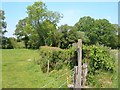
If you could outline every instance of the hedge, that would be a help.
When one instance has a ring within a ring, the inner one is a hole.
[[[42,71],[45,72],[47,71],[47,64],[49,59],[49,66],[50,70],[49,68],[50,71],[54,69],[58,70],[62,68],[64,65],[69,66],[71,60],[70,60],[74,55],[74,48],[68,49],[61,49],[57,47],[51,47],[45,46],[41,46],[39,50],[40,58],[38,61],[38,64],[40,64]]]
[[[50,71],[54,69],[60,70],[58,69],[60,69],[65,65],[71,68],[72,68],[76,65],[78,64],[76,64],[77,58],[77,52],[76,54],[75,49],[76,48],[72,47],[69,49],[61,49],[57,47],[51,47],[45,46],[41,46],[39,50],[40,58],[38,61],[38,64],[42,65],[41,66],[42,71],[45,72],[47,71],[47,64],[49,59],[50,69]],[[82,58],[83,62],[82,60],[83,64],[84,62],[88,62],[89,66],[88,64],[89,69],[89,73],[94,74],[98,72],[100,70],[104,70],[113,72],[114,70],[115,61],[111,54],[110,53],[110,49],[107,47],[102,46],[98,45],[87,46],[83,45],[82,50]]]

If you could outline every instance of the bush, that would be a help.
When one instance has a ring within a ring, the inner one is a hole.
[[[104,87],[104,84],[102,82],[98,81],[100,78],[99,79],[95,76],[103,75],[101,73],[103,72],[112,73],[114,72],[115,74],[115,60],[113,56],[110,51],[111,51],[111,49],[107,47],[97,45],[89,46],[85,46],[84,44],[83,49],[83,61],[86,62],[87,60],[88,64],[88,71],[87,80],[87,84],[92,86],[99,87]],[[104,74],[101,78],[101,81],[103,76],[104,78]]]
[[[19,42],[17,42],[17,44],[16,48],[22,49],[20,48],[25,48],[25,45],[23,41]]]
[[[24,48],[25,47],[24,42],[16,42],[18,41],[14,38],[8,38],[7,43],[7,48],[10,49],[17,49]]]
[[[113,57],[110,52],[111,51],[110,48],[102,46],[97,45],[89,46],[85,46],[84,44],[83,49],[83,59],[85,63],[86,61],[90,64],[88,65],[89,67],[89,73],[94,74],[98,72],[100,70],[104,70],[113,72],[114,70],[115,65],[115,61]]]
[[[62,49],[55,47],[41,46],[39,51],[40,55],[40,59],[38,60],[38,64],[42,65],[41,66],[41,70],[42,68],[43,72],[46,72],[47,70],[47,64],[49,59],[50,69],[50,71],[54,69],[57,69],[58,70],[62,68],[64,66],[62,65],[67,65],[71,68],[72,66],[72,68],[76,65],[77,65],[75,60],[77,60],[77,54],[75,52],[75,48],[73,47],[69,49]],[[96,45],[89,46],[83,45],[83,50],[82,50],[83,52],[82,57],[83,61],[81,62],[85,63],[83,62],[88,62],[88,66],[89,74],[93,74],[93,75],[97,73],[101,70],[104,70],[112,72],[114,71],[115,63],[114,65],[115,61],[116,60],[112,60],[114,59],[110,53],[110,49],[107,47]]]
[[[74,51],[73,50],[75,49],[70,48],[72,49],[66,49],[68,50],[62,49],[55,47],[41,46],[39,51],[40,55],[40,59],[38,60],[38,64],[40,64],[42,71],[45,72],[47,71],[47,64],[49,59],[49,65],[50,71],[54,69],[58,70],[61,69],[64,65],[68,65],[69,67],[71,57],[74,55]]]

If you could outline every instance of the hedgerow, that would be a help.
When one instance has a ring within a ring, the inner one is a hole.
[[[38,59],[38,64],[40,64],[42,71],[45,72],[47,71],[47,67],[48,61],[49,59],[49,71],[50,71],[54,69],[59,70],[60,69],[65,65],[69,65],[71,57],[74,55],[74,49],[70,48],[72,49],[62,49],[55,47],[41,46],[39,51],[40,57],[39,61]]]
[[[77,60],[77,54],[75,54],[75,48],[73,47],[69,49],[62,49],[55,47],[41,46],[39,51],[40,57],[39,61],[38,59],[38,64],[40,64],[41,68],[44,71],[42,72],[46,72],[47,70],[47,64],[49,59],[49,63],[50,71],[54,69],[60,70],[58,69],[60,69],[65,65],[73,68],[76,62],[74,61]],[[93,75],[97,73],[99,70],[103,70],[113,72],[114,70],[114,66],[115,68],[114,63],[115,63],[114,59],[110,53],[110,48],[98,45],[94,45],[90,46],[83,45],[82,50],[83,54],[82,55],[82,62],[85,63],[83,62],[88,62],[88,68],[89,74],[93,74]]]

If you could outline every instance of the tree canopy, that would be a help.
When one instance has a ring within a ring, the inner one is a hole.
[[[117,46],[117,30],[114,25],[109,22],[108,20],[104,19],[96,19],[96,20],[90,17],[90,16],[86,16],[81,18],[80,19],[75,25],[76,26],[78,31],[82,31],[85,32],[85,36],[88,37],[88,41],[87,43],[88,45],[93,44],[104,44],[105,46],[109,46],[113,48],[116,48]]]
[[[72,44],[73,43],[77,42],[78,39],[82,39],[83,43],[84,44],[89,45],[93,45],[97,44],[104,45],[109,47],[114,48],[120,47],[120,42],[118,38],[120,37],[120,35],[118,34],[120,30],[120,28],[118,25],[110,23],[108,20],[104,19],[95,19],[89,16],[85,16],[80,18],[78,22],[73,26],[68,26],[70,25],[66,24],[59,26],[57,24],[63,16],[63,15],[58,12],[48,10],[47,6],[42,2],[34,2],[33,4],[27,7],[27,17],[24,18],[20,20],[19,21],[16,26],[16,28],[14,34],[17,38],[17,42],[24,42],[26,48],[38,48],[41,46],[47,45],[48,46],[53,46],[63,48],[69,48]],[[7,25],[5,21],[4,11],[1,10],[0,13],[0,26],[1,24],[0,32],[2,33],[1,36],[2,37],[3,35],[3,44],[5,44],[4,34],[6,31],[6,27]]]
[[[6,30],[7,24],[5,21],[5,12],[2,10],[0,10],[0,48],[5,48],[6,42],[6,38],[8,38],[3,35],[8,31]],[[1,47],[1,45],[2,45],[2,46]]]
[[[36,2],[32,5],[27,7],[27,11],[28,17],[27,17],[22,20],[20,20],[16,26],[15,34],[17,37],[18,38],[24,40],[26,47],[27,48],[29,44],[30,49],[31,47],[36,48],[37,48],[41,45],[57,45],[58,43],[59,42],[55,40],[60,38],[58,38],[59,35],[58,30],[56,28],[57,24],[62,16],[61,14],[57,12],[49,11],[46,6],[43,2]]]

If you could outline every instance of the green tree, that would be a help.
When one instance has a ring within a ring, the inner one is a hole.
[[[45,40],[45,45],[52,46],[58,46],[60,39],[60,34],[56,27],[55,23],[54,25],[50,20],[45,20],[41,25],[41,29],[44,31],[42,35],[43,35],[45,39],[44,42]]]
[[[75,25],[76,26],[78,31],[82,31],[85,32],[85,35],[87,38],[86,42],[88,45],[93,44],[98,44],[96,43],[101,44],[103,44],[107,46],[109,46],[113,48],[116,48],[117,46],[117,34],[116,36],[117,31],[114,25],[109,22],[108,20],[104,19],[98,19],[96,20],[90,17],[90,16],[86,16],[81,18],[80,19]]]
[[[56,27],[58,22],[59,22],[60,18],[62,18],[62,15],[57,12],[49,11],[46,6],[43,2],[36,2],[32,5],[27,7],[27,11],[28,17],[27,17],[22,20],[20,20],[16,26],[15,35],[19,38],[23,40],[24,40],[26,46],[27,48],[27,46],[31,48],[32,47],[37,48],[41,45],[51,45],[58,46],[59,42],[58,43],[59,39],[59,35],[60,36],[58,31]]]
[[[18,42],[16,38],[12,37],[9,37],[7,40],[6,48],[9,49],[17,49],[15,48],[19,49],[17,48],[21,49],[19,48],[24,48],[25,46],[23,42],[21,41],[22,42]]]
[[[117,46],[119,50],[120,48],[120,25],[116,24],[114,24],[115,27],[117,31],[116,33],[117,37]]]
[[[5,12],[2,10],[0,10],[0,48],[5,48],[6,44],[6,42],[7,38],[3,35],[8,31],[6,30],[7,24],[5,21]],[[1,47],[1,45],[2,45],[2,46]]]
[[[94,29],[96,36],[97,34],[97,39],[99,44],[103,44],[107,46],[109,46],[113,48],[116,48],[117,46],[117,40],[118,42],[117,37],[117,30],[114,25],[109,22],[108,20],[104,19],[99,19],[95,21],[95,25]]]
[[[85,32],[77,31],[76,27],[72,26],[68,26],[66,23],[65,25],[61,25],[58,29],[61,34],[61,36],[60,41],[61,39],[60,44],[61,44],[60,47],[63,48],[69,48],[69,46],[73,45],[71,44],[77,42],[79,38],[80,39],[81,39],[85,40],[84,36],[85,38],[84,33]]]
[[[79,19],[79,20],[75,25],[77,29],[77,31],[81,31],[85,33],[85,35],[84,35],[86,38],[86,42],[84,42],[88,44],[92,43],[96,43],[96,39],[94,38],[96,38],[96,34],[95,36],[93,31],[92,30],[92,29],[94,26],[95,21],[93,17],[92,19],[90,16],[85,16]],[[94,39],[94,40],[90,40],[90,37],[93,37]],[[92,42],[91,43],[91,41],[92,41]]]
[[[120,50],[120,26],[118,29],[118,47]]]
[[[29,25],[27,20],[28,18],[27,17],[25,18],[21,20],[20,19],[17,25],[16,24],[16,29],[14,34],[16,35],[18,40],[23,40],[25,44],[26,49],[27,48],[29,39],[29,35],[31,30],[31,26]]]
[[[49,24],[53,24],[55,27],[56,25],[59,21],[60,18],[62,17],[61,14],[57,13],[58,12],[49,11],[46,6],[43,2],[36,2],[32,5],[27,7],[27,11],[29,20],[31,24],[35,31],[36,29],[37,32],[40,39],[41,37],[41,39],[44,43],[44,45],[47,45],[46,40],[47,39],[45,33],[46,35],[49,31],[48,28],[43,26],[43,25],[48,24],[49,21]]]

